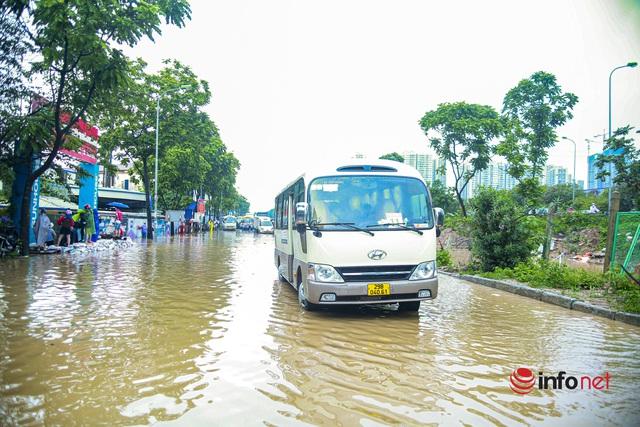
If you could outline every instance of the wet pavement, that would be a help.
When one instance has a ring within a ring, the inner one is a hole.
[[[240,232],[221,232],[211,235],[174,238],[171,243],[141,244],[120,251],[46,256],[0,261],[0,425],[136,425],[153,423],[175,425],[249,424],[291,425],[304,424],[347,425],[414,424],[479,425],[640,425],[640,328],[579,313],[441,275],[438,300],[423,303],[419,314],[397,312],[393,306],[303,313],[292,288],[275,280],[272,237]],[[520,396],[509,388],[509,374],[521,366],[553,376],[562,370],[573,376],[611,374],[610,390],[537,390]]]

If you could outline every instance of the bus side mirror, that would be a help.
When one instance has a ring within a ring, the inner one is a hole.
[[[308,206],[306,202],[300,202],[296,204],[295,221],[295,225],[298,231],[306,230],[306,224],[307,212]]]
[[[437,207],[433,209],[436,226],[436,235],[438,238],[441,234],[441,227],[443,226],[444,222],[444,218],[445,214],[443,209]]]
[[[436,223],[436,225],[440,227],[443,226],[444,222],[444,218],[445,214],[443,209],[436,207],[437,208],[433,208],[434,215]]]

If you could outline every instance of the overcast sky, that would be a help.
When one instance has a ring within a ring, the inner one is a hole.
[[[143,42],[126,53],[144,58],[155,72],[164,58],[175,58],[192,67],[199,77],[210,82],[213,94],[212,103],[207,109],[221,131],[223,141],[242,163],[237,187],[250,200],[253,211],[272,208],[274,195],[309,163],[322,158],[350,158],[356,151],[375,156],[393,151],[428,151],[428,143],[417,123],[424,113],[442,102],[464,101],[490,105],[500,111],[504,94],[521,80],[540,70],[554,73],[563,89],[580,97],[573,120],[558,132],[575,140],[578,146],[577,178],[586,180],[586,139],[603,132],[607,127],[608,73],[616,66],[640,60],[640,0],[430,1],[325,0],[321,1],[201,0],[191,1],[193,17],[184,29],[166,28],[156,42]],[[613,128],[630,123],[640,129],[640,67],[617,70],[613,79]],[[550,152],[549,163],[572,168],[573,145],[561,140]],[[600,149],[602,144],[592,145],[592,153]]]

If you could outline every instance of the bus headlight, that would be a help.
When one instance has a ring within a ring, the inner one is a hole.
[[[433,278],[435,275],[436,270],[436,266],[435,261],[427,261],[429,262],[424,262],[418,265],[413,272],[409,279],[410,280],[423,280]]]
[[[344,281],[340,275],[333,267],[329,265],[315,264],[308,264],[308,280],[319,281],[317,282],[339,283],[343,283]]]

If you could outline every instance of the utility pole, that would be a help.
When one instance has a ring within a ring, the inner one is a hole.
[[[607,241],[606,245],[604,262],[603,271],[606,272],[610,269],[611,261],[611,253],[612,255],[614,237],[617,214],[619,210],[620,200],[620,193],[614,190],[612,198],[612,203],[609,215],[608,222]]]

